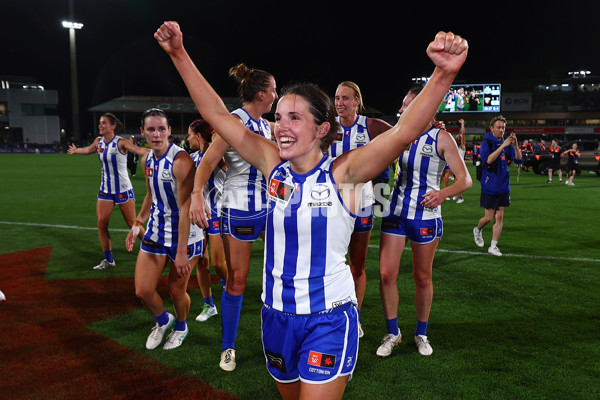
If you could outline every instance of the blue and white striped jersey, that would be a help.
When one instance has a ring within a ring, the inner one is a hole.
[[[118,149],[118,141],[123,139],[119,136],[115,135],[111,141],[107,142],[101,137],[97,146],[97,153],[102,166],[100,191],[109,194],[116,194],[125,192],[133,188],[129,178],[127,167],[127,153],[123,153]]]
[[[394,215],[413,220],[424,220],[441,218],[441,205],[432,210],[424,207],[419,203],[424,199],[423,194],[433,190],[440,190],[440,178],[446,164],[445,160],[439,155],[437,147],[439,129],[432,128],[425,132],[416,140],[412,142],[409,149],[399,156],[399,172],[395,182],[393,191],[389,198],[387,207],[384,211],[384,215]]]
[[[246,211],[259,211],[264,210],[266,203],[266,180],[262,173],[241,158],[237,152],[230,147],[223,156],[227,165],[227,169],[223,192],[223,207],[228,208]],[[245,126],[254,132],[272,141],[271,129],[268,122],[262,118],[258,121],[252,118],[242,107],[231,112],[240,118]]]
[[[269,180],[268,199],[268,210],[265,241],[262,300],[267,306],[283,312],[295,314],[309,314],[323,311],[356,299],[353,277],[349,267],[346,263],[346,255],[356,216],[350,212],[343,203],[331,173],[331,166],[334,159],[325,155],[320,163],[312,170],[305,174],[293,173],[288,160],[274,168]]]
[[[152,195],[152,203],[150,216],[144,237],[166,247],[176,247],[178,243],[179,222],[180,212],[177,200],[177,181],[173,173],[173,163],[177,155],[181,152],[187,153],[182,148],[171,143],[166,153],[161,158],[156,159],[152,151],[148,154],[145,166],[145,175],[149,185]],[[191,223],[188,244],[194,243],[203,238],[203,230]]]
[[[328,154],[332,157],[338,157],[342,154],[367,144],[371,140],[367,123],[368,117],[362,115],[358,115],[356,120],[350,127],[342,126],[340,117],[335,117],[340,124],[340,129],[335,139],[330,146]],[[363,185],[361,193],[361,201],[360,206],[361,208],[369,206],[375,203],[374,196],[373,186],[371,182],[368,182]]]
[[[217,166],[213,171],[205,186],[203,193],[205,204],[211,209],[211,218],[216,218],[220,217],[222,198],[223,189],[226,173],[218,164]],[[197,169],[204,155],[200,151],[198,151],[191,154],[192,159]]]
[[[335,117],[340,124],[340,129],[329,149],[329,155],[332,157],[338,157],[342,154],[366,144],[371,140],[367,124],[367,117],[362,115],[358,115],[356,120],[352,125],[347,127],[342,125],[341,122],[340,117]]]

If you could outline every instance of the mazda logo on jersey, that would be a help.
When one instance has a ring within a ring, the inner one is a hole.
[[[173,182],[173,178],[170,171],[168,170],[163,170],[161,174],[161,181],[165,182],[163,181]]]
[[[356,141],[359,142],[365,143],[366,141],[366,135],[363,133],[358,133],[356,136]]]
[[[312,199],[317,200],[324,200],[330,197],[330,190],[326,185],[322,184],[316,184],[312,189],[310,195]]]

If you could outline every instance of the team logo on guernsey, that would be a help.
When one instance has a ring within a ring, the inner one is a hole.
[[[336,360],[336,356],[334,355],[317,352],[311,350],[309,354],[308,363],[310,365],[331,369],[335,368]]]
[[[366,135],[363,133],[359,133],[356,135],[356,139],[357,143],[365,143],[366,141]]]
[[[292,185],[286,183],[276,179],[272,178],[269,184],[269,195],[277,199],[287,202],[290,198],[293,192],[294,188]]]
[[[334,140],[337,141],[342,141],[343,139],[343,132],[338,132]]]
[[[98,147],[97,150],[98,153],[102,153],[104,152],[104,148],[102,147]]]
[[[153,169],[148,167],[145,169],[145,173],[146,177],[152,177],[153,175]]]
[[[284,373],[286,373],[287,372],[285,364],[285,360],[283,356],[280,354],[274,353],[269,350],[265,349],[265,351],[269,365]]]

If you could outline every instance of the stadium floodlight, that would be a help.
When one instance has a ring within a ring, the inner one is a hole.
[[[577,70],[579,71],[574,71],[568,72],[568,76],[569,75],[574,78],[584,78],[592,73],[588,70]]]
[[[74,137],[81,140],[80,124],[78,88],[76,53],[76,43],[75,32],[83,27],[82,23],[75,22],[71,21],[63,20],[61,25],[69,30],[70,63],[71,71],[71,87],[72,109],[72,129]],[[70,4],[71,12],[71,18],[72,16],[72,0]]]
[[[65,28],[70,29],[82,29],[83,25],[84,27],[83,23],[80,23],[72,21],[63,20],[62,22],[62,26]]]
[[[429,78],[427,77],[415,77],[411,79],[413,83],[420,84],[426,84],[428,82]]]

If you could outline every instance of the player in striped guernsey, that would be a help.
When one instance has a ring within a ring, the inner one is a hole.
[[[334,102],[337,113],[337,120],[340,124],[340,129],[329,149],[329,155],[335,157],[366,144],[380,134],[390,129],[391,125],[380,119],[359,115],[358,112],[364,110],[362,94],[357,84],[350,81],[344,81],[339,84],[336,90]],[[361,205],[349,245],[349,261],[355,284],[359,314],[362,306],[367,283],[365,270],[368,247],[374,222],[373,204],[375,203],[373,186],[370,181],[363,186],[362,191]],[[362,324],[359,324],[359,337],[363,336]],[[382,189],[378,186],[377,191]]]
[[[364,183],[374,178],[399,155],[405,146],[418,137],[431,119],[466,57],[468,44],[460,36],[440,31],[428,47],[427,53],[437,66],[428,85],[394,127],[369,144],[343,154],[333,160],[325,154],[338,129],[333,104],[325,92],[310,84],[297,84],[285,91],[277,105],[274,130],[277,144],[248,131],[230,114],[222,101],[195,66],[183,45],[181,32],[176,22],[166,22],[155,32],[155,38],[170,57],[185,83],[199,111],[234,149],[247,161],[269,177],[269,214],[267,224],[263,289],[262,331],[263,347],[268,368],[284,399],[310,398],[337,399],[342,397],[347,382],[355,367],[358,347],[358,318],[353,279],[345,258],[360,200],[360,189]]]
[[[430,355],[433,351],[427,338],[427,328],[433,295],[432,270],[435,251],[443,233],[441,214],[441,205],[446,198],[463,192],[471,187],[472,182],[470,176],[453,138],[447,131],[434,127],[433,121],[429,128],[409,145],[399,158],[399,171],[381,223],[380,251],[380,292],[388,331],[376,352],[379,357],[386,357],[390,355],[394,346],[400,342],[402,337],[398,324],[397,316],[399,299],[397,283],[401,257],[407,241],[411,240],[413,274],[416,286],[415,301],[417,317],[417,327],[414,340],[421,355]],[[423,88],[416,86],[409,90],[403,101],[400,113],[407,112]],[[447,163],[455,175],[455,183],[440,190],[440,179]]]
[[[209,206],[212,218],[208,222],[207,234],[209,246],[205,246],[204,254],[196,266],[197,278],[204,302],[201,313],[196,317],[196,321],[203,322],[218,313],[212,296],[211,283],[212,277],[209,270],[209,266],[211,262],[222,283],[226,282],[227,276],[227,269],[223,244],[220,232],[220,217],[221,200],[226,171],[225,161],[221,161],[213,171],[202,191],[204,202]],[[190,155],[196,167],[198,167],[213,138],[216,134],[210,125],[202,119],[196,119],[189,125],[187,140],[191,149],[198,150]],[[210,263],[208,253],[205,247],[210,247]]]
[[[205,217],[204,203],[200,194],[220,160],[224,158],[227,166],[227,172],[223,191],[221,225],[227,264],[227,282],[221,298],[222,322],[222,349],[220,367],[227,372],[236,369],[235,352],[235,345],[244,292],[250,265],[252,242],[264,236],[266,217],[266,181],[260,170],[245,161],[227,142],[217,135],[204,155],[196,173],[192,201],[190,214],[192,221],[199,221]],[[239,92],[243,107],[233,111],[232,115],[239,125],[245,127],[259,136],[271,140],[271,124],[261,116],[270,111],[277,96],[275,78],[269,73],[263,70],[247,68],[243,63],[230,68],[229,74],[239,82]]]
[[[193,161],[185,150],[169,142],[171,131],[167,117],[163,110],[154,108],[143,112],[141,132],[150,145],[152,151],[141,159],[145,172],[147,192],[133,228],[129,233],[126,240],[127,249],[131,251],[142,222],[149,218],[146,230],[136,262],[134,279],[136,295],[154,316],[156,323],[146,342],[146,349],[154,349],[160,344],[165,332],[173,325],[173,329],[162,348],[169,349],[179,347],[188,334],[187,319],[191,303],[190,298],[186,291],[193,265],[203,253],[203,232],[199,227],[190,224],[189,215],[190,197],[193,185],[194,173]],[[168,288],[172,299],[176,317],[165,310],[160,294],[156,290],[160,277],[166,266],[168,259],[172,259],[168,279]]]
[[[148,150],[134,145],[131,141],[122,138],[115,133],[122,127],[121,122],[112,113],[105,113],[100,118],[98,127],[100,136],[96,138],[88,147],[78,148],[72,143],[68,149],[68,154],[81,154],[86,155],[97,153],[102,167],[100,188],[97,197],[97,205],[96,209],[99,241],[104,254],[102,262],[94,267],[96,271],[117,265],[113,258],[111,240],[108,226],[115,204],[119,205],[121,212],[126,223],[131,227],[135,220],[135,198],[132,185],[127,172],[127,152],[132,152],[141,156],[147,154]],[[140,233],[140,240],[144,235],[143,228]]]

